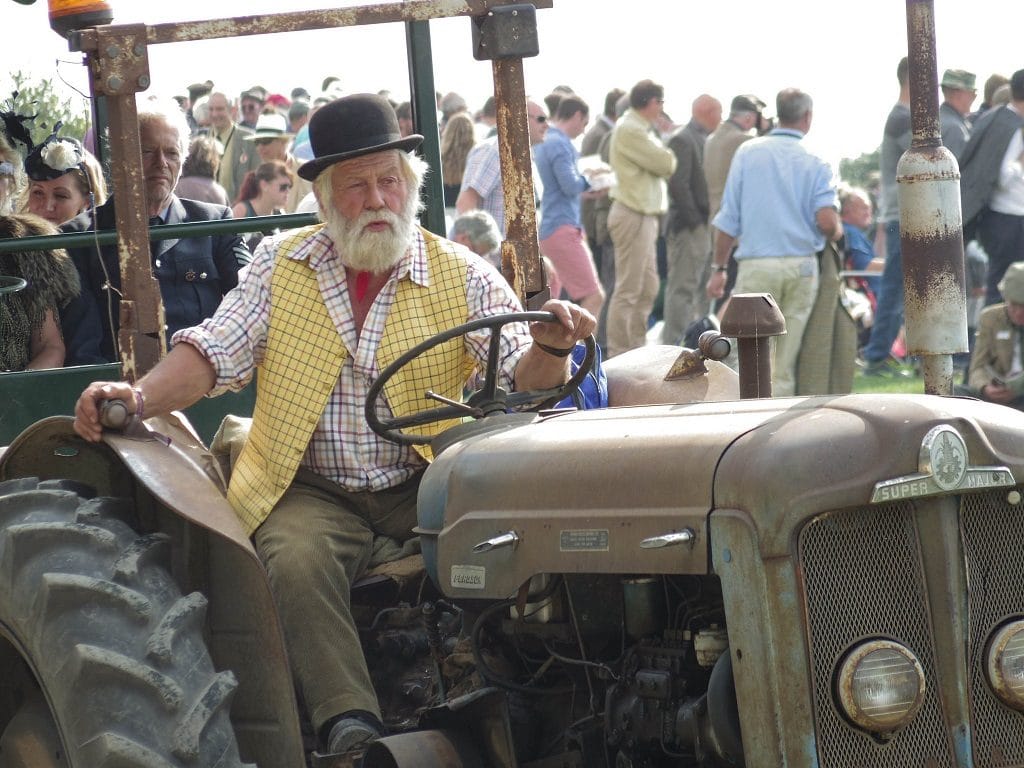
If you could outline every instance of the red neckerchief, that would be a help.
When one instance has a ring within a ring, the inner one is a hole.
[[[367,293],[371,276],[371,273],[367,271],[356,272],[355,287],[355,296],[357,301],[362,302]]]

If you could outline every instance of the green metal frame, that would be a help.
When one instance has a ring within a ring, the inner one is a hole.
[[[424,227],[437,235],[446,236],[439,134],[436,118],[436,102],[433,72],[432,46],[428,22],[423,21],[406,22],[407,57],[411,90],[411,101],[414,125],[417,132],[425,137],[420,149],[435,172],[428,174],[423,191],[423,198],[426,206],[421,218]]]
[[[225,219],[161,225],[149,228],[150,240],[155,241],[178,238],[266,231],[276,228],[289,229],[318,223],[317,215],[304,213],[254,217],[241,219]],[[0,239],[0,253],[17,250],[43,250],[57,248],[72,248],[116,244],[118,236],[116,230],[104,230],[98,232],[90,231],[77,233],[5,239]]]
[[[73,415],[76,398],[89,383],[99,380],[119,380],[122,376],[120,363],[105,364],[46,370],[0,373],[0,399],[4,404],[0,421],[0,445],[7,445],[23,430],[38,420],[55,415]],[[439,135],[434,118],[435,101],[429,21],[406,22],[407,49],[414,118],[417,129],[425,137],[422,151],[434,168],[440,169]],[[149,229],[150,240],[253,232],[309,226],[318,222],[317,214],[286,214],[156,226]],[[209,444],[224,417],[229,414],[249,416],[255,403],[255,383],[238,392],[201,400],[184,412],[205,443]],[[0,253],[18,250],[41,250],[115,244],[118,237],[116,230],[0,240]],[[445,235],[445,224],[441,176],[439,172],[430,174],[424,194],[426,205],[422,220],[424,227],[438,234]]]
[[[103,28],[76,31],[70,43],[71,50],[87,52],[87,63],[97,71],[93,80],[94,119],[102,136],[109,132],[137,149],[137,135],[132,127],[131,89],[113,83],[126,75],[146,79],[145,45],[221,36],[221,30],[201,22],[112,28],[109,41]],[[412,0],[400,10],[405,16],[407,59],[415,130],[425,137],[421,151],[435,171],[428,175],[423,195],[425,207],[420,223],[440,236],[446,234],[441,177],[440,143],[437,122],[429,18],[454,15],[487,16],[494,6],[504,5],[508,0],[460,0],[439,14],[437,8],[425,0]],[[146,365],[126,372],[119,363],[102,365],[26,372],[0,373],[0,397],[5,400],[0,416],[0,445],[8,444],[21,430],[43,417],[72,413],[78,394],[93,380],[114,380],[146,373]],[[370,5],[353,10],[310,13],[298,12],[235,19],[235,33],[250,34],[319,28],[332,23],[341,26],[398,20],[389,5]],[[297,228],[318,222],[315,214],[282,215],[156,226],[147,231],[150,240]],[[533,216],[518,216],[513,219],[514,236],[502,246],[506,275],[524,300],[537,292],[539,269]],[[512,150],[526,141],[521,59],[494,61],[495,92],[499,97],[499,122]],[[255,398],[255,387],[251,385],[238,394],[202,401],[186,411],[201,437],[209,443],[224,414],[250,415]],[[117,243],[119,235],[114,230],[17,239],[0,239],[0,252],[85,247]],[[532,215],[532,187],[527,165],[519,167],[527,153],[513,151],[503,161],[503,176],[508,172],[507,186],[517,192],[519,184],[528,188]],[[120,241],[144,252],[144,221],[128,221]],[[118,44],[134,39],[143,47],[124,62],[115,56],[110,62],[103,57]],[[134,348],[124,365],[135,365],[153,350]],[[142,310],[161,297],[143,291],[135,309]],[[530,0],[538,8],[551,8],[553,0]],[[144,341],[153,335],[146,331],[138,336]],[[111,99],[122,107],[112,112]]]
[[[54,415],[73,415],[76,401],[83,389],[94,381],[117,380],[121,379],[121,367],[119,362],[95,365],[29,371],[0,373],[0,400],[3,404],[0,414],[0,446],[10,444],[18,434],[35,422]],[[251,383],[238,393],[229,392],[216,398],[204,398],[183,412],[204,442],[209,445],[224,417],[229,414],[250,415],[255,402],[255,384]]]

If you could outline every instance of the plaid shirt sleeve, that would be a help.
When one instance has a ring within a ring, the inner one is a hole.
[[[522,305],[503,276],[490,264],[475,254],[468,258],[467,301],[470,321],[505,313],[523,312]],[[502,340],[500,346],[499,385],[507,391],[513,390],[515,368],[532,341],[527,324],[522,321],[505,325],[501,330]],[[485,329],[467,334],[465,338],[467,347],[482,369],[486,362],[491,331]]]
[[[227,293],[213,316],[196,326],[179,331],[172,337],[172,344],[185,343],[193,345],[214,367],[216,374],[216,384],[207,396],[214,397],[228,390],[239,391],[250,381],[264,354],[269,323],[270,285],[274,259],[273,240],[269,238],[261,242],[254,253],[252,262],[240,272],[238,285]]]

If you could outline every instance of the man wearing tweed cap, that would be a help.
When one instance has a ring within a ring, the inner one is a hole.
[[[966,118],[976,97],[975,74],[966,71],[955,69],[946,69],[941,82],[943,100],[939,110],[941,140],[959,161],[970,134],[970,124]]]

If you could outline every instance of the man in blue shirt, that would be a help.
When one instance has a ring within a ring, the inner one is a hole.
[[[738,238],[738,275],[733,293],[767,292],[773,296],[785,319],[787,333],[774,339],[773,394],[784,396],[795,394],[796,363],[804,330],[817,294],[819,268],[816,254],[823,249],[827,240],[838,240],[843,232],[837,209],[837,193],[832,171],[827,162],[809,152],[800,142],[812,123],[812,98],[798,89],[785,89],[778,94],[776,102],[779,126],[765,136],[743,143],[735,154],[727,179],[721,209],[714,219],[715,237],[712,273],[706,290],[713,299],[723,294],[729,253]]]
[[[569,94],[560,100],[543,142],[534,149],[535,162],[543,187],[539,233],[541,252],[552,261],[563,289],[573,301],[598,316],[605,297],[582,226],[581,213],[581,195],[589,194],[590,184],[577,167],[579,152],[571,142],[583,133],[589,119],[589,108],[582,99]]]

